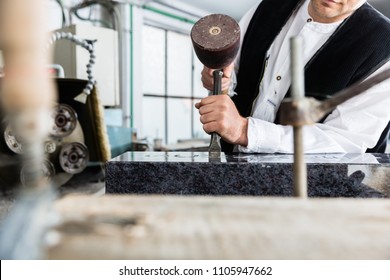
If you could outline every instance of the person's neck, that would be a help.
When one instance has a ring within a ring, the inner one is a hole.
[[[326,24],[339,22],[347,18],[351,15],[367,1],[363,1],[353,10],[352,11],[337,15],[332,17],[330,16],[323,15],[316,10],[313,6],[312,1],[309,1],[308,10],[309,15],[311,16],[314,22],[324,23]]]

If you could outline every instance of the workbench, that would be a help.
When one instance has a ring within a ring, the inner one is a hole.
[[[119,196],[106,195],[99,198],[88,196],[68,196],[56,202],[55,206],[62,218],[61,223],[54,232],[58,234],[58,243],[49,249],[47,257],[53,259],[226,259],[390,259],[390,200],[374,199],[308,199],[256,197],[148,196],[125,195]]]

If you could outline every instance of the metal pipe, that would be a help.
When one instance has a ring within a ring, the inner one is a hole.
[[[293,127],[294,143],[294,157],[293,172],[294,176],[293,189],[293,193],[295,197],[303,198],[307,198],[307,168],[304,157],[303,140],[303,126]]]
[[[144,9],[170,18],[185,22],[191,24],[195,24],[196,22],[196,21],[180,16],[164,11],[158,9],[147,5],[144,5],[143,8]]]
[[[293,129],[294,139],[294,162],[293,166],[294,182],[294,196],[302,198],[307,198],[307,169],[304,158],[303,131],[303,125],[295,125]],[[290,41],[291,45],[291,66],[292,88],[292,97],[294,101],[298,101],[304,98],[304,66],[303,61],[302,42],[301,38],[297,37],[293,37]]]
[[[336,93],[333,97],[322,102],[322,104],[319,109],[325,114],[333,110],[337,106],[342,103],[374,86],[382,82],[390,77],[390,69],[382,72],[360,83],[356,83],[349,87]]]
[[[129,9],[130,9],[129,13],[130,19],[130,86],[129,84],[130,90],[130,110],[131,114],[130,123],[130,128],[134,128],[134,77],[133,73],[134,69],[134,14],[133,16],[134,9],[132,4]]]
[[[313,124],[320,120],[339,105],[344,102],[364,92],[368,89],[390,78],[390,68],[362,82],[358,82],[347,88],[336,93],[330,98],[324,101],[319,101],[313,98],[303,98],[296,100],[288,98],[283,101],[280,108],[280,118],[281,124],[294,126],[301,125]]]

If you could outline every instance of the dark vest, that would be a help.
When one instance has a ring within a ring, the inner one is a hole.
[[[305,67],[305,87],[306,95],[321,99],[325,99],[342,89],[367,77],[384,64],[390,59],[390,21],[366,3],[343,22],[328,40],[310,60]],[[292,14],[301,4],[303,0],[263,0],[259,5],[249,25],[242,45],[239,71],[237,75],[237,85],[235,89],[236,94],[232,98],[240,114],[244,117],[250,116],[253,103],[259,92],[259,85],[263,76],[266,53],[277,36]],[[375,147],[366,152],[384,152],[390,125],[388,125]],[[225,152],[230,153],[234,146],[222,141],[222,147]]]

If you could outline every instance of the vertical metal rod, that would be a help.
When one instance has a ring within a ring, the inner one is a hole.
[[[294,196],[302,198],[307,198],[307,169],[306,164],[304,159],[303,136],[303,126],[294,126],[293,132],[294,134],[294,162],[293,166],[294,182]],[[297,37],[292,37],[290,43],[291,41],[291,62],[292,92],[292,96],[293,100],[303,99],[305,91],[304,86],[304,62],[302,52],[302,42],[301,38]]]
[[[293,134],[294,132],[294,164],[293,168],[294,178],[294,197],[307,198],[307,170],[304,158],[303,142],[302,127],[294,127]]]

